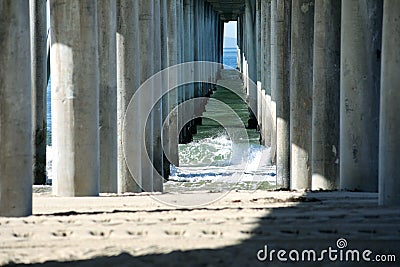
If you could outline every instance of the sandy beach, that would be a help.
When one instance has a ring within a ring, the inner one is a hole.
[[[212,204],[189,208],[167,205],[160,202],[187,204],[193,199],[209,199],[211,195],[219,193],[200,192],[158,194],[103,195],[99,197],[70,198],[54,197],[49,194],[49,187],[35,188],[32,216],[24,218],[0,218],[0,265],[15,264],[44,264],[49,266],[241,266],[265,265],[269,262],[262,262],[257,259],[257,252],[266,245],[270,248],[305,249],[322,249],[330,246],[335,247],[339,237],[347,240],[349,248],[369,249],[376,253],[394,254],[400,257],[400,208],[383,208],[377,206],[377,194],[368,193],[328,192],[323,193],[255,191],[256,192],[233,191]],[[317,265],[330,266],[343,266],[344,262],[332,262],[328,261]],[[285,264],[275,259],[273,266]],[[392,261],[384,266],[397,266]],[[310,266],[310,261],[299,265]],[[356,263],[346,262],[351,265]]]

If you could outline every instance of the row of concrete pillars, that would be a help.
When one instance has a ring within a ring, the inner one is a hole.
[[[52,141],[53,151],[53,194],[60,196],[95,196],[102,192],[120,193],[163,190],[163,183],[141,159],[149,154],[157,173],[168,178],[170,162],[178,164],[178,141],[187,142],[195,128],[195,122],[189,122],[180,133],[178,127],[169,127],[167,149],[172,158],[167,159],[161,145],[161,129],[167,114],[179,104],[193,97],[208,95],[217,78],[218,69],[200,69],[209,77],[208,82],[181,86],[158,102],[149,116],[147,136],[137,136],[136,141],[144,141],[147,151],[139,144],[134,152],[136,158],[134,168],[129,170],[126,164],[122,145],[124,132],[123,121],[125,111],[133,95],[145,81],[160,70],[180,63],[192,61],[222,62],[223,22],[207,1],[191,0],[50,0],[50,33],[51,42],[50,57],[47,51],[46,0],[2,0],[0,4],[0,68],[0,130],[0,216],[25,216],[32,213],[32,182],[44,183],[46,178],[46,90],[49,72],[51,72]],[[136,125],[138,129],[147,121],[138,109]],[[157,94],[155,91],[140,100],[144,103],[154,101],[149,95]],[[181,112],[194,112],[194,110],[179,110],[175,118],[182,118]],[[152,90],[163,90],[160,86],[153,86]],[[50,58],[50,71],[47,67],[47,62]]]
[[[400,0],[329,0],[325,1],[309,0],[247,0],[245,13],[238,18],[238,64],[245,77],[257,82],[257,86],[252,86],[245,80],[250,105],[256,113],[263,143],[271,147],[272,158],[277,167],[277,176],[283,187],[292,189],[333,190],[337,189],[361,191],[379,192],[379,204],[400,204],[400,137],[400,120],[398,114],[400,110],[400,79],[398,74],[400,70]]]

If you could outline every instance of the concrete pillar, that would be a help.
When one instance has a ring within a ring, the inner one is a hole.
[[[168,3],[168,28],[168,65],[171,66],[178,64],[178,35],[177,4],[177,0],[168,0],[167,5]],[[169,153],[168,157],[172,164],[179,167],[178,143],[179,139],[178,124],[178,114],[175,112],[170,118],[168,130],[168,140],[164,139],[166,141],[163,145],[168,146]],[[168,95],[168,106],[169,112],[172,112],[178,104],[178,89],[173,89]],[[174,84],[178,78],[174,73],[170,73],[168,76],[170,84]]]
[[[314,40],[314,45],[313,64],[314,68],[313,77],[313,108],[312,131],[312,190],[334,190],[338,188],[339,184],[339,123],[340,91],[340,39],[341,1],[333,0],[326,1],[315,1]]]
[[[196,12],[195,6],[197,1],[193,0],[191,0],[190,3],[190,40],[191,38],[190,51],[191,51],[190,58],[191,62],[196,60],[196,48],[197,50],[196,37],[197,37],[195,32],[196,30],[195,12]],[[198,96],[198,84],[191,84],[191,91],[190,98],[193,98]],[[196,135],[197,131],[197,125],[195,120],[191,120],[191,133]],[[196,105],[196,103],[193,103],[193,105],[191,109],[191,114],[197,114],[199,109]],[[191,69],[191,77],[193,81],[197,75],[196,74],[197,68],[196,70],[193,66]]]
[[[247,78],[251,79],[255,84],[257,80],[257,67],[256,69],[257,60],[256,39],[255,30],[256,32],[255,25],[256,0],[246,0],[245,16],[246,22],[247,47],[246,51],[248,56],[247,58],[248,68],[248,76]],[[256,86],[251,86],[248,83],[247,87],[247,91],[248,103],[251,108],[255,113],[257,110],[257,90]],[[256,114],[250,111],[250,117],[248,121],[248,128],[255,128],[257,124],[256,121]]]
[[[244,35],[243,28],[244,24],[243,19],[243,14],[240,14],[238,18],[239,31],[238,33],[240,37],[240,64],[241,62],[240,69],[241,73],[244,73]]]
[[[183,8],[184,14],[184,25],[183,23],[184,31],[184,48],[183,53],[185,62],[191,62],[192,60],[193,52],[194,48],[193,44],[192,25],[192,9],[191,0],[184,0],[184,4]],[[193,84],[188,84],[184,86],[185,96],[184,100],[192,99],[193,95],[194,88]],[[186,138],[184,138],[184,143],[192,141],[192,132],[191,128],[193,127],[192,122],[188,122],[186,126],[187,127],[186,132]],[[194,106],[190,105],[184,105],[187,107],[184,111],[185,114],[194,114]],[[185,74],[184,72],[185,77],[192,77],[193,71],[191,68],[185,68]]]
[[[244,38],[243,45],[244,49],[243,58],[244,65],[243,70],[244,78],[243,80],[244,84],[244,88],[246,91],[247,97],[249,94],[249,67],[248,62],[249,58],[248,47],[248,36],[249,34],[247,30],[247,23],[246,14],[246,10],[245,8],[245,13],[243,16],[243,34]]]
[[[32,89],[32,110],[33,152],[33,184],[46,184],[46,151],[47,119],[46,115],[47,107],[46,105],[47,101],[46,95],[47,85],[47,32],[46,9],[46,0],[29,0],[30,10],[31,49],[31,67]]]
[[[262,86],[263,86],[261,80],[261,68],[262,64],[261,55],[261,30],[262,32],[261,23],[261,0],[256,0],[256,38],[257,44],[256,42],[257,56],[257,109],[257,120],[259,129],[263,128],[262,127],[262,98],[261,94]]]
[[[215,21],[216,21],[214,12],[211,5],[210,6],[210,22],[209,20],[210,28],[210,34],[209,43],[210,47],[209,52],[210,57],[209,61],[214,62],[215,58],[215,53],[216,49],[215,44],[215,39],[216,35],[215,30]],[[212,66],[210,71],[211,71],[210,75],[210,79],[211,83],[214,83],[215,79],[215,74],[216,70],[214,66]],[[211,85],[213,92],[215,89],[214,85]]]
[[[29,2],[22,0],[3,0],[0,7],[0,34],[1,38],[0,61],[1,66],[0,71],[0,104],[2,111],[0,115],[0,193],[0,216],[27,216],[32,214],[32,125],[31,64],[30,37]]]
[[[290,69],[291,59],[290,54],[291,46],[291,0],[285,0],[283,1],[277,1],[276,17],[277,21],[276,28],[276,40],[277,48],[274,61],[276,64],[275,80],[273,81],[275,93],[276,105],[276,157],[277,179],[283,188],[288,189],[290,186]]]
[[[262,90],[264,90],[264,95],[261,97],[264,98],[263,113],[263,119],[264,123],[261,129],[262,133],[262,144],[266,146],[271,146],[271,116],[270,112],[271,96],[271,36],[271,0],[261,1],[261,42],[261,78]]]
[[[206,51],[207,53],[206,44],[206,39],[207,41],[206,34],[206,5],[205,1],[201,1],[199,6],[200,20],[199,25],[200,23],[200,34],[201,32],[200,39],[200,57],[201,61],[205,61],[206,59]],[[207,84],[203,82],[203,83],[200,84],[201,88],[200,88],[201,93],[199,94],[202,96],[207,96],[208,92]],[[201,74],[203,78],[204,77],[207,70],[206,70],[205,66],[202,66],[200,72],[201,70]],[[202,103],[202,107],[201,111],[203,112],[205,109],[205,104],[207,103]],[[201,117],[197,122],[200,126],[201,125],[202,121]]]
[[[263,145],[267,146],[267,145],[264,138],[265,138],[265,134],[266,130],[265,128],[269,128],[270,121],[269,118],[270,118],[269,113],[269,108],[267,105],[267,98],[265,89],[262,89],[261,92],[261,108],[262,106],[261,113],[261,118],[263,127],[261,130],[261,145]]]
[[[383,4],[383,0],[342,0],[341,64],[340,129],[340,188],[344,190],[356,190],[376,192],[378,188],[378,157],[379,135],[379,94],[380,90],[381,34]]]
[[[400,2],[395,0],[387,0],[384,2],[383,25],[382,48],[381,102],[380,122],[379,177],[379,205],[400,205],[400,182],[399,161],[400,141],[399,137],[400,127],[400,94],[399,90],[400,86],[400,78],[398,70],[400,69],[400,52],[399,48],[400,38]]]
[[[140,58],[139,65],[140,63],[140,84],[142,84],[154,74],[154,57],[155,43],[154,32],[155,28],[154,17],[154,1],[139,1],[139,48],[140,54],[145,56]],[[142,182],[141,186],[143,191],[150,192],[153,190],[153,170],[150,164],[154,154],[154,134],[153,130],[154,124],[154,113],[146,114],[147,110],[147,107],[153,104],[153,91],[149,92],[142,89],[140,93],[141,107],[140,118],[144,126],[141,130],[145,129],[145,133],[142,132],[145,141],[142,144],[141,154],[142,161],[141,165],[142,171]]]
[[[124,155],[123,140],[123,136],[125,129],[123,126],[123,119],[130,100],[140,85],[140,68],[137,67],[137,62],[140,62],[139,43],[139,29],[138,12],[139,6],[138,1],[124,0],[118,0],[117,3],[117,91],[117,109],[118,131],[118,193],[131,192],[140,192],[141,176],[141,148],[142,137],[140,132],[142,119],[138,118],[136,124],[136,132],[137,140],[130,142],[132,149],[129,153],[134,153],[136,160],[132,163],[131,174],[126,163]],[[137,114],[141,113],[139,105],[135,105]]]
[[[203,16],[202,20],[203,26],[202,45],[203,46],[202,57],[204,61],[208,61],[208,39],[206,33],[207,32],[209,31],[208,26],[209,28],[208,21],[209,23],[208,12],[208,6],[206,2],[204,2],[203,7]],[[203,96],[209,96],[210,94],[209,88],[209,84],[205,83],[203,83]],[[203,70],[204,77],[208,76],[209,69],[207,69],[204,65]]]
[[[270,16],[271,21],[270,25],[271,35],[270,41],[271,47],[271,62],[270,66],[271,70],[271,99],[270,104],[271,124],[270,129],[271,127],[271,146],[270,155],[272,163],[276,165],[277,134],[276,129],[277,118],[276,111],[276,104],[277,106],[276,97],[276,91],[277,93],[276,85],[278,77],[278,61],[277,63],[278,58],[277,29],[279,23],[277,13],[278,13],[277,6],[277,0],[271,0],[271,18]]]
[[[56,156],[53,161],[53,192],[59,196],[95,196],[99,194],[99,86],[98,53],[97,14],[96,1],[60,0],[51,0],[51,32],[52,40],[51,53],[53,132],[53,147]]]
[[[184,23],[183,18],[183,0],[177,0],[177,12],[178,46],[178,64],[183,63],[184,61],[184,52],[183,54],[184,46],[184,41],[183,30],[184,32],[183,23]],[[184,102],[184,88],[185,87],[181,86],[177,88],[178,92],[178,104]],[[184,111],[183,110],[181,106],[179,109],[178,107],[178,125],[182,125]],[[186,129],[185,128],[181,129],[180,128],[179,137],[179,143],[182,143],[186,134]],[[184,74],[183,72],[179,73],[178,80],[179,81]]]
[[[117,141],[117,132],[118,127],[117,122],[117,82],[116,49],[116,32],[117,28],[116,9],[116,4],[115,0],[103,0],[98,2],[97,10],[98,20],[98,50],[99,72],[99,120],[100,150],[100,192],[117,193],[117,158],[118,154]]]
[[[241,24],[241,16],[239,15],[237,19],[237,65],[239,72],[242,72],[242,52],[243,54],[242,47],[242,41]]]
[[[290,93],[290,131],[291,153],[291,189],[308,189],[311,185],[311,153],[312,141],[311,137],[312,117],[312,89],[313,67],[313,36],[314,14],[314,0],[297,0],[292,2],[291,44],[291,70]]]
[[[197,1],[193,1],[194,3],[194,15],[193,19],[194,33],[194,53],[193,57],[194,61],[199,61],[201,60],[201,56],[200,52],[201,48],[200,41],[201,41],[201,37],[200,37],[202,33],[200,30],[200,8],[201,2]],[[202,105],[199,103],[195,103],[194,111],[196,116],[201,116],[202,112]],[[201,95],[201,84],[196,82],[194,92],[194,97],[200,97]],[[194,75],[194,76],[196,80],[200,77],[201,71],[201,67],[200,69],[197,65],[196,67]],[[196,126],[200,124],[201,118],[195,118],[194,120]],[[197,133],[197,127],[194,132]]]
[[[204,25],[204,32],[208,32],[209,32],[209,14],[208,10],[209,6],[208,2],[204,2],[204,15],[203,19]],[[204,33],[203,38],[203,59],[204,61],[208,61],[209,59],[208,55],[209,51],[209,43],[208,45],[209,38],[206,38],[206,34]],[[203,89],[205,97],[210,95],[209,84],[205,83],[204,85],[203,83]],[[210,70],[205,68],[204,67],[204,72],[205,76],[209,76]]]
[[[153,180],[153,186],[152,191],[161,192],[163,191],[163,173],[164,169],[163,156],[163,151],[161,143],[162,115],[162,100],[157,101],[162,94],[162,82],[158,83],[154,83],[153,90],[153,102],[155,105],[152,112],[153,118],[153,144],[152,142],[153,155],[152,162],[154,167]],[[154,58],[154,67],[152,75],[160,71],[161,71],[162,60],[161,45],[162,41],[161,36],[161,0],[154,0],[154,15],[153,19],[154,27],[154,50],[153,54]]]
[[[168,0],[161,0],[160,4],[161,4],[160,10],[161,32],[161,69],[165,69],[169,66],[168,57]],[[170,162],[166,156],[170,154],[169,151],[169,145],[163,145],[163,178],[168,180],[170,173]],[[162,121],[164,124],[169,112],[169,94],[163,96],[162,103]],[[168,77],[162,81],[162,86],[163,94],[166,92],[168,83]],[[163,129],[166,130],[164,133],[169,139],[168,129]]]
[[[220,20],[219,21],[220,25],[219,40],[219,61],[218,61],[221,65],[223,62],[223,51],[224,37],[225,25],[224,21]]]

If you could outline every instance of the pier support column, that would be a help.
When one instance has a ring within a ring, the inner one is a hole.
[[[341,1],[333,0],[326,1],[315,1],[314,43],[314,53],[313,64],[314,68],[313,77],[313,110],[312,133],[312,190],[334,190],[338,188],[339,182],[339,118],[340,96],[340,43]]]
[[[148,1],[139,1],[139,47],[140,55],[144,55],[140,59],[139,63],[140,69],[140,84],[142,84],[154,74],[154,53],[155,43],[154,32],[155,28],[154,19],[154,0],[150,0]],[[140,91],[141,111],[138,119],[140,119],[145,126],[145,133],[141,132],[144,142],[142,142],[141,156],[142,160],[141,164],[142,172],[142,182],[141,186],[144,191],[149,192],[153,191],[153,170],[151,163],[154,153],[154,134],[153,130],[154,124],[154,113],[146,114],[148,105],[149,107],[153,102],[153,87],[151,92],[143,90]]]
[[[189,13],[190,19],[190,61],[195,61],[195,48],[196,50],[195,39],[195,0],[190,0],[190,9]],[[192,99],[197,95],[196,91],[198,86],[193,83],[191,84],[190,85],[190,99]],[[197,125],[195,124],[195,120],[191,120],[191,128],[190,130],[192,135],[197,133]],[[194,80],[195,78],[195,71],[194,67],[191,67],[190,72],[191,79]],[[190,114],[194,114],[195,113],[197,109],[194,103],[190,109]]]
[[[199,11],[202,6],[200,1],[193,1],[194,7],[194,15],[193,19],[194,19],[193,23],[194,29],[194,53],[193,57],[194,61],[200,61],[201,59],[200,48],[201,50],[201,44],[200,46],[202,32],[200,30],[200,15]],[[196,82],[194,92],[194,97],[198,97],[202,96],[201,93],[201,84]],[[202,112],[202,107],[199,103],[195,103],[194,112],[195,112],[195,116],[201,116]],[[200,68],[196,65],[194,76],[197,81],[200,76],[201,72]],[[194,121],[196,127],[195,129],[195,133],[197,133],[197,125],[199,125],[201,121],[201,118],[195,118]]]
[[[183,63],[184,61],[184,25],[183,6],[183,0],[177,0],[177,4],[176,8],[177,12],[177,25],[178,47],[178,64]],[[178,104],[180,104],[185,101],[184,99],[185,95],[184,86],[179,86],[178,88],[177,86],[178,94]],[[184,111],[182,106],[178,108],[178,125],[181,125],[183,121],[183,117]],[[179,143],[183,143],[183,139],[184,141],[186,134],[186,130],[184,126],[182,129],[178,129],[180,130],[179,135]],[[180,81],[181,80],[183,75],[184,75],[184,71],[182,70],[178,75],[178,81]]]
[[[258,128],[262,130],[262,97],[261,93],[262,89],[261,74],[262,59],[261,58],[261,30],[262,32],[261,23],[261,0],[256,0],[256,38],[257,44],[256,42],[257,56],[257,82],[256,80],[257,86],[257,116]]]
[[[271,123],[270,128],[271,126],[271,146],[270,155],[272,163],[276,164],[277,135],[276,128],[277,119],[276,110],[277,101],[276,100],[276,87],[278,71],[279,71],[277,67],[278,63],[278,52],[277,35],[278,19],[277,0],[271,0],[271,14],[270,18],[271,22],[270,29],[270,41],[271,49],[270,47],[271,58],[271,62],[270,66],[271,70],[271,96],[270,105]]]
[[[168,16],[169,6],[167,0],[161,0],[160,5],[161,3],[160,15],[161,13],[160,21],[161,19],[161,69],[165,69],[169,67],[168,54]],[[164,124],[167,117],[169,113],[169,94],[165,95],[166,91],[168,88],[168,76],[162,82],[162,90],[163,94],[162,105],[162,124]],[[168,180],[170,173],[170,165],[171,163],[167,157],[170,153],[168,144],[163,144],[163,178]],[[168,139],[172,139],[169,134],[166,128],[163,133]],[[165,124],[169,127],[169,123]],[[159,140],[162,142],[164,140]]]
[[[46,149],[47,123],[47,118],[46,114],[47,110],[47,96],[46,92],[47,86],[47,37],[46,4],[46,0],[29,0],[30,10],[31,49],[32,102],[33,116],[32,124],[33,136],[33,184],[46,184]]]
[[[141,127],[141,119],[139,115],[135,124],[137,126],[135,135],[138,139],[130,141],[131,149],[128,153],[134,153],[136,160],[130,164],[132,173],[130,173],[127,164],[125,160],[123,144],[123,135],[125,130],[123,126],[123,121],[127,107],[134,94],[140,85],[140,69],[136,66],[140,62],[139,43],[139,27],[138,12],[139,6],[138,1],[124,0],[117,0],[117,36],[116,40],[117,48],[117,109],[118,131],[118,193],[131,192],[140,192],[141,174],[141,144],[142,140],[140,131]],[[136,114],[140,114],[139,106],[137,105],[135,110]]]
[[[167,19],[168,27],[168,66],[173,66],[178,64],[178,35],[177,4],[177,0],[167,0],[168,10],[168,15]],[[168,134],[169,138],[164,140],[164,146],[168,146],[169,153],[168,157],[169,157],[170,162],[176,166],[179,166],[179,161],[178,144],[179,140],[178,119],[178,115],[176,111],[170,118],[168,122]],[[178,89],[176,88],[170,91],[168,95],[168,111],[172,112],[178,104]],[[169,84],[174,84],[178,77],[175,73],[169,73],[168,78],[169,80]]]
[[[376,192],[378,188],[378,157],[379,135],[379,100],[380,91],[381,33],[383,5],[383,0],[342,0],[341,51],[341,78],[340,111],[340,189]]]
[[[99,194],[99,115],[99,88],[97,17],[96,0],[85,1],[71,0],[67,1],[59,0],[51,0],[51,29],[52,38],[51,55],[52,89],[53,133],[53,145],[56,156],[53,161],[54,182],[52,191],[59,196],[95,196]]]
[[[28,1],[20,0],[3,0],[0,7],[0,66],[0,104],[2,111],[0,115],[0,193],[0,216],[27,216],[32,214],[32,111],[31,78],[31,63],[29,5]]]
[[[245,17],[246,23],[247,47],[246,52],[247,56],[248,72],[248,76],[245,78],[252,80],[255,84],[257,81],[257,64],[256,37],[255,30],[256,22],[255,24],[256,15],[255,17],[256,7],[256,0],[246,0]],[[247,83],[247,90],[248,104],[255,113],[257,110],[257,86],[251,86],[251,83]],[[257,124],[256,119],[256,115],[250,109],[250,116],[248,122],[248,127],[251,129],[256,128]]]
[[[400,38],[400,2],[395,0],[384,1],[383,26],[382,49],[381,101],[380,116],[380,146],[379,153],[380,157],[379,162],[379,201],[380,205],[400,205],[400,180],[399,161],[400,141],[399,137],[400,127],[400,90],[400,78],[398,70],[400,69],[400,52],[399,48]]]
[[[242,42],[243,38],[242,27],[242,22],[241,18],[243,18],[239,15],[237,19],[237,49],[238,47],[237,56],[237,63],[239,72],[243,73],[243,66],[242,62],[243,54],[243,46]]]
[[[98,16],[98,49],[99,71],[99,120],[100,150],[100,192],[117,193],[117,131],[118,127],[117,122],[117,81],[116,48],[116,31],[117,27],[116,10],[116,4],[115,0],[103,0],[98,2],[97,12]]]
[[[191,23],[191,0],[183,0],[183,15],[184,41],[183,52],[184,62],[190,62],[192,54],[192,46]],[[192,131],[191,133],[192,122],[189,121],[185,126],[185,135],[183,138],[183,143],[189,143],[192,139]],[[187,84],[183,86],[184,94],[184,101],[189,100],[192,96],[192,92],[194,89],[192,84]],[[194,110],[193,106],[185,105],[184,114],[193,114]],[[190,68],[185,68],[184,73],[184,77],[191,77],[192,73]]]
[[[153,154],[152,163],[154,167],[153,180],[153,186],[152,191],[159,192],[163,192],[163,151],[161,143],[162,115],[162,98],[158,102],[158,97],[162,95],[162,83],[161,81],[158,83],[154,83],[153,88],[153,98],[152,100],[155,104],[152,112],[153,124],[153,141],[152,146]],[[153,53],[154,59],[153,71],[151,76],[157,72],[161,71],[162,57],[161,45],[162,41],[161,34],[161,0],[154,0],[154,14],[153,18],[154,30],[153,32],[154,36],[154,49]]]
[[[261,94],[264,99],[262,114],[263,125],[261,130],[262,132],[262,141],[263,145],[267,146],[271,146],[271,126],[272,126],[270,110],[271,100],[271,38],[271,0],[261,1],[261,63],[261,77],[262,89],[265,92]]]
[[[312,98],[313,58],[313,46],[314,4],[314,0],[298,0],[292,2],[291,44],[291,65],[290,98],[290,131],[291,153],[291,189],[307,189],[311,187],[311,159],[312,135],[311,131],[312,123]]]
[[[288,189],[290,186],[290,65],[291,24],[291,0],[285,0],[281,1],[277,1],[276,13],[276,40],[277,48],[275,56],[276,71],[273,82],[274,85],[276,105],[276,157],[277,179],[283,188]]]

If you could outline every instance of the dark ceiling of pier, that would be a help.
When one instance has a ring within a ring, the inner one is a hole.
[[[245,4],[245,0],[206,0],[211,3],[214,9],[221,14],[221,18],[224,22],[225,21],[237,20],[238,15],[244,12]]]

